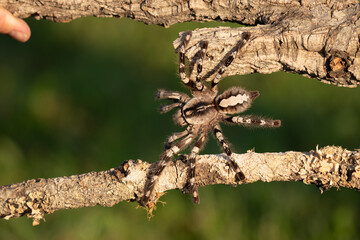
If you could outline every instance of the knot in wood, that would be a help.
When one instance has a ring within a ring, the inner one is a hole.
[[[351,60],[348,53],[341,51],[335,50],[337,51],[332,51],[327,59],[326,63],[328,71],[329,76],[335,78],[344,78],[344,80],[350,80],[351,75],[348,69],[351,64]]]

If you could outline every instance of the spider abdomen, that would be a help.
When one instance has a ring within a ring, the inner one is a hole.
[[[227,90],[220,95],[217,96],[215,100],[215,104],[219,111],[222,112],[231,114],[240,113],[244,111],[250,107],[252,102],[255,98],[259,96],[259,92],[258,91],[254,91],[250,92],[245,90],[245,89],[238,87],[234,87]]]
[[[205,97],[200,97],[196,98],[193,98],[187,102],[186,103],[182,108],[182,115],[185,121],[189,124],[195,125],[202,124],[209,122],[217,116],[217,111],[215,107],[211,98]]]

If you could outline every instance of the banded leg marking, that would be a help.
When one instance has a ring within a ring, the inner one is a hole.
[[[149,173],[148,178],[145,184],[144,193],[143,197],[141,198],[140,203],[142,206],[146,206],[150,200],[154,190],[154,188],[159,177],[169,161],[170,161],[174,154],[178,153],[180,150],[188,146],[193,140],[197,133],[193,133],[188,135],[174,145],[169,148],[164,150],[160,157],[160,160],[156,166],[154,170]]]
[[[161,105],[159,111],[160,109],[160,113],[165,113],[177,107],[179,107],[184,103],[177,102],[172,104],[166,105]]]
[[[190,165],[188,177],[188,183],[187,183],[189,191],[192,196],[192,200],[195,204],[199,204],[200,202],[199,194],[197,185],[195,184],[196,166],[196,157],[205,144],[206,140],[206,133],[202,132],[199,137],[197,141],[191,151],[189,159]]]
[[[191,85],[189,77],[187,76],[185,66],[186,66],[185,55],[185,49],[191,39],[192,33],[191,31],[184,33],[184,37],[183,37],[181,45],[178,50],[179,52],[179,74],[182,81],[185,85]]]
[[[184,137],[189,134],[189,128],[190,130],[189,126],[187,129],[181,132],[178,132],[171,135],[167,140],[165,144],[165,149],[171,148],[172,143],[177,140],[183,137]]]
[[[263,118],[255,116],[233,116],[225,119],[225,121],[232,123],[234,123],[246,126],[265,127],[280,127],[281,125],[281,120],[275,120]]]
[[[197,73],[195,83],[195,88],[199,91],[203,90],[204,86],[202,82],[201,81],[201,76],[203,65],[203,61],[206,54],[207,46],[208,48],[208,43],[207,41],[203,41],[201,44],[199,54],[198,60],[197,58],[196,63],[196,67]]]
[[[238,53],[245,45],[248,41],[250,37],[250,33],[248,32],[244,32],[242,35],[242,39],[238,41],[233,52],[228,56],[220,67],[218,72],[215,76],[211,84],[211,89],[213,92],[217,92],[217,86],[222,78],[222,75],[231,64],[236,57]]]
[[[159,89],[156,94],[156,97],[159,99],[165,99],[178,101],[183,103],[187,102],[190,98],[187,94],[173,91],[169,91],[161,89]]]
[[[233,154],[228,143],[225,139],[220,126],[221,125],[217,124],[213,127],[213,132],[216,138],[227,155],[229,159],[230,166],[235,172],[235,177],[237,181],[240,181],[245,179],[245,176],[238,165],[235,161],[233,157]]]

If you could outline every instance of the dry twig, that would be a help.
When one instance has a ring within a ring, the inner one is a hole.
[[[101,17],[127,17],[150,24],[158,24],[166,27],[176,23],[188,21],[229,21],[252,26],[245,29],[252,34],[253,38],[240,60],[238,59],[226,73],[228,75],[247,74],[255,72],[268,73],[283,71],[298,73],[312,78],[316,78],[323,82],[348,87],[356,87],[360,82],[359,36],[360,32],[359,11],[359,4],[357,0],[317,0],[313,1],[295,0],[229,0],[208,1],[204,0],[139,0],[129,1],[121,0],[117,1],[93,0],[64,1],[52,0],[22,0],[21,2],[12,0],[0,0],[0,5],[6,8],[20,18],[32,17],[60,22],[67,22],[80,17],[92,16]],[[193,44],[206,40],[209,44],[208,56],[211,60],[210,64],[204,66],[206,70],[213,69],[238,40],[245,28],[213,28],[196,30],[193,34]],[[186,56],[192,56],[195,51],[190,51]]]
[[[44,216],[58,210],[93,206],[98,205],[109,207],[122,201],[137,201],[142,195],[147,172],[152,165],[145,162],[128,160],[116,168],[101,172],[92,172],[80,175],[47,179],[30,180],[15,184],[0,187],[0,218],[8,219],[25,215],[34,219],[32,224],[37,225]],[[260,181],[266,182],[279,181],[301,181],[307,184],[316,184],[322,191],[334,187],[342,187],[360,190],[360,151],[347,151],[339,147],[326,147],[307,152],[261,153],[250,152],[243,154],[237,154],[235,159],[246,176],[248,183]],[[234,174],[227,165],[227,158],[223,155],[200,155],[197,161],[199,171],[197,172],[196,181],[200,186],[218,184],[236,185]],[[181,189],[185,186],[187,178],[187,165],[180,160],[171,163],[163,172],[155,189],[160,194],[171,189]]]

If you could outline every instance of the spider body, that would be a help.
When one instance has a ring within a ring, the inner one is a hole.
[[[160,107],[160,112],[165,113],[177,107],[177,111],[173,115],[174,124],[187,128],[184,131],[175,133],[168,138],[165,144],[165,151],[160,155],[160,160],[157,165],[148,176],[144,191],[145,193],[139,203],[145,207],[151,200],[156,182],[162,171],[173,156],[183,149],[189,146],[195,140],[189,158],[190,166],[188,176],[188,182],[186,187],[192,195],[192,198],[195,203],[199,203],[199,198],[198,189],[195,183],[196,163],[196,157],[205,144],[209,131],[211,131],[228,157],[230,168],[235,171],[235,177],[237,181],[245,181],[245,176],[234,159],[233,154],[226,139],[223,134],[219,123],[224,122],[248,126],[271,127],[278,127],[282,124],[280,120],[273,120],[252,116],[234,116],[234,114],[242,113],[250,107],[253,100],[260,95],[258,91],[248,91],[240,87],[233,87],[228,89],[218,96],[217,86],[222,77],[222,75],[235,58],[237,54],[250,38],[250,34],[246,32],[242,34],[242,38],[221,64],[217,73],[213,79],[210,87],[205,86],[201,80],[202,64],[208,46],[208,42],[201,42],[196,67],[197,74],[195,79],[191,79],[187,76],[185,68],[185,48],[189,42],[191,37],[191,31],[184,34],[182,45],[179,48],[179,74],[183,83],[190,88],[192,97],[184,93],[164,90],[158,90],[157,95],[157,99],[164,99],[173,101],[173,103],[168,105],[164,105]]]
[[[181,106],[181,113],[184,120],[187,124],[192,125],[200,125],[211,121],[214,119],[216,119],[217,113],[216,109],[213,103],[213,99],[212,98],[207,96],[202,96],[204,97],[193,98],[186,102],[182,108]]]
[[[258,91],[249,92],[239,87],[235,87],[229,89],[222,94],[217,96],[213,93],[209,91],[204,92],[202,96],[191,98],[178,107],[181,108],[174,114],[173,118],[176,125],[184,126],[185,125],[201,125],[205,124],[210,125],[214,122],[222,121],[226,118],[228,114],[233,114],[240,113],[244,111],[249,108],[252,100],[259,96]],[[181,115],[183,119],[179,120],[179,115]],[[160,92],[165,90],[159,90]]]

